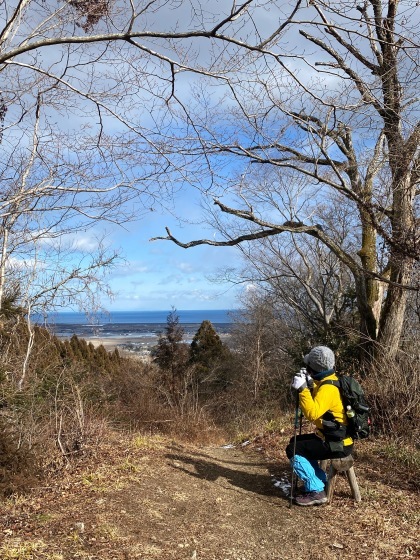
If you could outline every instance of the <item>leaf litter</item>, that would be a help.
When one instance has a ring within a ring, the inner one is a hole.
[[[333,504],[309,508],[290,507],[290,468],[283,450],[289,438],[282,434],[256,438],[245,445],[203,446],[179,443],[166,438],[143,440],[141,447],[130,435],[111,434],[92,457],[59,472],[25,495],[10,497],[3,502],[0,523],[0,559],[5,560],[190,560],[351,560],[355,558],[395,560],[420,557],[420,549],[417,540],[420,506],[418,493],[400,476],[401,484],[395,475],[395,468],[382,462],[380,468],[375,467],[375,447],[365,443],[355,466],[363,501],[356,505],[352,500],[346,479],[342,477],[337,481]]]

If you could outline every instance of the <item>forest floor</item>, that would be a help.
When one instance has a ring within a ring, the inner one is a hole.
[[[15,495],[3,500],[0,522],[0,556],[1,560],[244,560],[376,560],[395,560],[420,558],[419,535],[420,500],[413,477],[384,454],[381,442],[360,442],[355,467],[362,496],[360,504],[353,503],[346,478],[338,478],[333,503],[314,507],[290,506],[290,500],[281,488],[290,476],[290,469],[283,450],[291,434],[264,436],[244,444],[226,445],[222,442],[204,446],[182,443],[160,436],[126,435],[112,432],[96,452],[22,495]]]

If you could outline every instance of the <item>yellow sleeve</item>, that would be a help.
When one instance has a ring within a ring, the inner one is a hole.
[[[313,396],[308,388],[306,388],[299,393],[299,404],[303,414],[310,421],[315,422],[321,418],[328,410],[334,411],[337,407],[337,398],[342,409],[342,407],[338,389],[332,385],[328,384],[324,385],[321,385]],[[321,421],[320,421],[318,427],[321,427]]]

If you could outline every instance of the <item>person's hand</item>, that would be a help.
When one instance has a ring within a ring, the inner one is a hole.
[[[310,390],[311,389],[314,387],[314,381],[312,377],[311,377],[309,373],[306,373],[306,380],[307,386]]]
[[[301,368],[300,373],[301,374],[305,375],[307,386],[309,389],[313,389],[314,385],[314,381],[309,372],[307,368]]]
[[[301,371],[295,375],[291,384],[292,388],[300,392],[301,391],[305,388],[307,387],[306,375]]]

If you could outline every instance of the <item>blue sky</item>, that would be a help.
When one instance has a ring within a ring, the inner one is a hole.
[[[178,310],[205,309],[233,309],[239,306],[237,300],[238,288],[229,283],[217,283],[210,280],[220,269],[240,265],[239,251],[230,247],[200,246],[188,249],[183,249],[168,241],[148,241],[153,237],[166,235],[165,226],[169,226],[172,233],[183,241],[209,236],[210,232],[199,226],[188,225],[183,227],[171,216],[153,212],[136,222],[126,224],[125,228],[114,228],[108,239],[114,248],[121,247],[121,255],[125,258],[125,262],[112,272],[109,283],[116,297],[112,302],[103,300],[104,307],[109,310],[170,310],[173,305]]]
[[[149,242],[150,237],[165,236],[165,226],[169,226],[174,235],[184,241],[206,237],[212,239],[214,232],[206,228],[189,224],[181,228],[175,217],[155,211],[135,222],[126,223],[125,229],[112,224],[112,211],[115,206],[109,205],[111,216],[108,223],[95,230],[84,233],[80,231],[77,236],[77,244],[88,253],[95,250],[94,233],[100,238],[103,230],[107,232],[107,241],[112,249],[120,250],[121,256],[126,261],[113,270],[108,280],[115,297],[112,301],[102,300],[103,307],[110,310],[168,310],[173,306],[179,309],[231,309],[239,306],[237,296],[242,289],[227,283],[215,283],[210,280],[227,267],[241,267],[240,252],[234,248],[213,247],[204,245],[185,250],[168,241]],[[163,140],[167,134],[170,148],[172,135],[176,136],[185,132],[174,116],[178,111],[168,115],[166,103],[161,106],[154,100],[153,79],[150,83],[151,90],[143,86],[140,79],[139,92],[127,86],[128,96],[119,108],[122,116],[122,122],[102,115],[99,123],[90,120],[96,109],[92,113],[77,96],[76,112],[70,104],[68,109],[61,111],[61,100],[56,113],[46,113],[48,123],[60,122],[60,129],[66,133],[71,144],[74,132],[78,136],[89,118],[87,129],[94,136],[95,125],[101,138],[103,134],[102,126],[109,127],[109,135],[116,134],[117,146],[121,138],[128,139],[124,135],[125,127],[121,122],[134,123],[141,133],[138,145],[129,143],[130,149],[134,148],[134,156],[122,164],[118,158],[124,154],[124,142],[116,152],[118,164],[129,178],[136,179],[137,164],[140,166],[140,178],[142,178],[144,165],[146,177],[160,169],[159,165],[155,170],[155,152],[147,146],[144,152],[141,138],[145,135],[153,140],[156,132],[156,123],[162,126]],[[176,183],[173,187],[176,193],[178,188],[186,189],[177,201],[179,215],[193,221],[199,219],[199,209],[193,205],[196,198],[187,185]],[[175,25],[175,14],[183,25],[190,20],[184,19],[184,11],[189,14],[189,5],[179,2],[177,14],[171,7],[152,17],[152,24],[159,28],[168,26],[172,29]],[[201,81],[201,75],[190,75],[186,71],[177,76],[178,93],[185,107],[189,107],[190,96],[189,81],[195,92]],[[229,100],[225,95],[229,89],[222,80],[217,87],[212,83],[212,89],[208,89],[209,82],[204,83],[209,97],[204,100],[206,104],[211,102],[216,107],[228,108]],[[277,26],[283,6],[275,9],[258,9],[255,14],[266,35]],[[219,19],[222,12],[228,14],[232,4],[228,6],[219,0],[206,3],[202,16],[209,19],[212,9],[216,15],[215,21]],[[245,10],[233,26],[238,26],[238,33],[246,33],[249,25],[254,29],[255,19],[249,20]],[[184,168],[185,158],[182,153],[178,163],[176,151],[172,154],[175,168],[179,165],[179,172],[173,174],[179,182],[190,169]],[[49,69],[55,65],[59,68],[64,56],[56,58],[56,49],[43,53]],[[206,169],[206,160],[196,165],[189,183],[196,184],[204,180],[201,175],[202,169]],[[207,40],[197,41],[195,47],[202,63],[208,59]],[[241,171],[242,163],[216,169],[219,174],[227,173],[229,179],[234,180],[234,173]],[[145,67],[147,76],[160,71],[159,64],[148,62]],[[76,48],[74,65],[85,64],[84,59],[79,58],[81,50]],[[215,130],[229,126],[230,118],[217,122]],[[162,76],[164,89],[156,94],[161,99],[168,83],[168,77]],[[117,94],[117,89],[108,100],[112,109]],[[84,180],[83,167],[80,176],[76,173],[75,182]],[[105,157],[104,177],[108,177],[108,161]],[[95,177],[103,178],[101,166]],[[170,183],[170,177],[164,177],[163,185]],[[90,153],[87,162],[91,164],[96,162],[95,156],[91,162]],[[232,134],[242,130],[234,125]],[[141,103],[134,103],[135,99],[138,93]],[[123,76],[128,68],[119,68]],[[49,133],[44,132],[44,138],[50,138]],[[99,77],[103,78],[99,64]],[[222,194],[227,187],[223,184]],[[27,134],[24,122],[23,131]],[[145,98],[139,94],[144,91]],[[290,8],[286,2],[286,11]],[[100,156],[98,162],[103,163]],[[148,156],[152,158],[149,163]],[[89,126],[93,127],[92,133]]]

